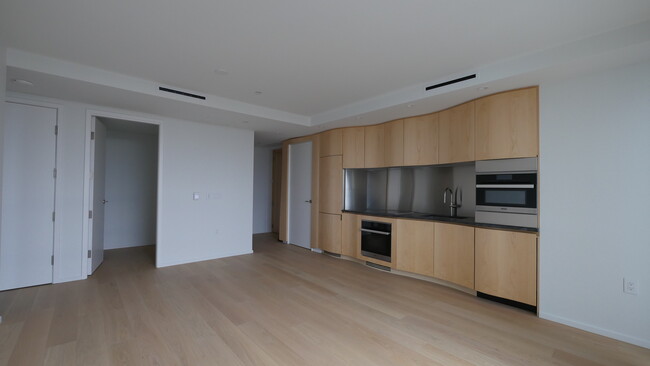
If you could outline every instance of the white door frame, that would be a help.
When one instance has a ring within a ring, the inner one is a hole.
[[[94,117],[116,119],[158,125],[158,157],[157,190],[156,225],[156,233],[157,243],[160,236],[161,220],[162,194],[162,169],[163,157],[162,150],[163,132],[162,123],[158,120],[143,117],[135,115],[88,109],[86,112],[86,128],[85,141],[84,164],[83,225],[82,233],[83,239],[83,249],[81,255],[84,271],[83,279],[88,277],[88,260],[87,256],[88,250],[92,245],[92,223],[88,216],[92,203],[90,199],[91,195],[90,174],[92,161],[91,144],[92,121]],[[156,267],[158,262],[158,245],[156,245]]]
[[[52,283],[56,283],[60,281],[61,261],[57,259],[60,258],[60,250],[61,246],[60,242],[61,224],[62,220],[55,219],[54,224],[54,233],[53,248],[54,264],[52,270]],[[60,118],[62,105],[43,101],[38,101],[18,97],[6,96],[5,101],[7,102],[55,109],[57,116],[57,125],[60,130]],[[55,159],[55,164],[57,171],[57,177],[55,184],[54,198],[55,202],[54,206],[55,218],[61,217],[60,212],[60,205],[56,203],[61,202],[59,186],[58,182],[60,181],[64,173],[62,167],[61,154],[58,153],[59,145],[59,136],[57,136],[56,141],[57,151]]]

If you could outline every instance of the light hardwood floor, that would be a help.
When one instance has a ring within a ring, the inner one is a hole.
[[[268,235],[254,237],[254,254],[158,269],[153,268],[153,250],[148,247],[107,251],[104,263],[89,280],[0,292],[0,312],[5,317],[0,329],[0,365],[250,365],[637,365],[650,365],[650,350],[619,342],[540,319],[531,314],[424,281],[382,272],[362,265],[278,243]]]

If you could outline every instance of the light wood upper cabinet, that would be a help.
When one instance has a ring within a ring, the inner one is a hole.
[[[397,120],[390,122],[384,124],[384,140],[385,144],[384,153],[384,160],[385,166],[404,166],[404,120]]]
[[[441,223],[435,223],[434,258],[434,277],[460,285],[472,289],[474,288],[474,257],[475,253],[474,248],[474,227]]]
[[[475,232],[476,268],[476,290],[487,294],[504,298],[535,306],[537,305],[537,239],[536,234],[476,228]]]
[[[360,252],[360,241],[361,237],[360,226],[360,220],[358,215],[343,213],[342,218],[342,225],[341,254],[344,255],[355,258],[359,256]]]
[[[381,167],[385,166],[384,159],[384,124],[368,126],[364,127],[364,168],[370,168]]]
[[[455,107],[444,110],[439,113],[439,163],[442,164],[475,160],[475,102],[472,101]]]
[[[323,157],[342,154],[342,129],[335,129],[322,132],[320,135],[320,152],[319,156]]]
[[[407,220],[397,220],[397,228],[396,269],[428,276],[433,276],[434,272],[434,222]]]
[[[343,206],[342,201],[343,178],[342,175],[342,156],[329,156],[320,158],[319,169],[319,211],[321,212],[333,214],[340,214]]]
[[[431,114],[404,119],[404,158],[404,165],[432,165],[438,163],[438,117],[438,113]]]
[[[343,164],[343,168],[364,168],[364,145],[365,147],[364,138],[365,138],[364,127],[354,127],[350,128],[346,128],[342,130],[342,142]]]
[[[341,215],[321,213],[319,215],[319,243],[320,249],[333,253],[341,254],[341,227],[342,229]]]
[[[476,160],[528,157],[538,156],[538,87],[531,87],[492,95],[476,100],[476,125],[475,136]]]

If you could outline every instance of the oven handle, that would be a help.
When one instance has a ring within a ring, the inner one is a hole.
[[[505,189],[532,189],[535,187],[534,184],[478,184],[477,183],[476,188],[480,188]]]
[[[360,229],[362,232],[366,232],[383,235],[389,236],[387,235],[391,235],[391,233],[389,232],[380,231],[368,229],[362,228]]]

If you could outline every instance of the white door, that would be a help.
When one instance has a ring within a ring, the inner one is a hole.
[[[289,243],[301,246],[301,247],[310,248],[311,217],[311,209],[312,157],[312,142],[305,142],[303,143],[289,145],[289,229]]]
[[[55,196],[55,170],[57,109],[47,108],[6,102],[4,134],[4,147],[2,153],[3,164],[2,207],[0,246],[0,290],[10,289],[44,284],[53,282],[53,255]]]
[[[93,118],[91,131],[95,131],[91,138],[91,155],[92,159],[90,176],[92,181],[90,185],[91,189],[90,193],[92,206],[90,209],[92,212],[92,218],[90,218],[91,233],[92,237],[90,241],[91,245],[91,257],[88,262],[88,274],[91,275],[99,266],[103,262],[104,250],[104,207],[107,202],[105,198],[105,172],[106,150],[106,127],[102,122],[95,118]]]

